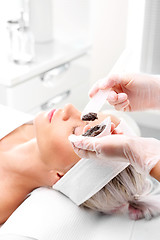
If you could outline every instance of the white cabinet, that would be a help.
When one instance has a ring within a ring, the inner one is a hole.
[[[84,107],[88,100],[88,90],[90,70],[88,65],[89,61],[89,56],[85,55],[75,60],[66,63],[44,72],[38,75],[24,81],[13,86],[0,86],[0,92],[3,94],[0,94],[0,103],[7,105],[26,112],[35,112],[41,110],[45,110],[49,109],[53,107],[60,107],[67,103],[71,103],[81,110]]]
[[[88,53],[89,47],[88,45],[79,46],[77,43],[71,44],[63,43],[55,40],[51,43],[45,44],[36,44],[36,58],[31,64],[21,65],[17,65],[6,59],[3,60],[0,79],[0,104],[8,105],[9,106],[25,112],[35,113],[41,110],[46,110],[55,107],[62,107],[67,103],[73,103],[80,111],[84,107],[88,100],[88,94],[90,74],[90,57]]]

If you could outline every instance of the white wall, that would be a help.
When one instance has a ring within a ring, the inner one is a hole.
[[[128,5],[128,11],[129,17],[128,15],[127,32],[127,47],[132,48],[136,49],[135,50],[140,52],[141,51],[142,37],[143,32],[144,16],[145,4],[145,0],[128,0],[129,4]]]
[[[127,28],[128,0],[54,0],[54,37],[59,39],[72,40],[77,39],[77,43],[90,42],[91,39],[92,47],[92,55],[91,84],[99,78],[104,77],[110,70],[125,47],[126,43]]]
[[[91,85],[95,81],[107,75],[110,70],[125,47],[126,43],[127,20],[128,8],[128,0],[92,0],[92,26],[91,24],[92,30],[93,45],[92,56],[92,68]]]
[[[54,37],[58,39],[61,39],[65,41],[72,41],[77,40],[77,44],[79,42],[89,41],[90,23],[90,4],[93,0],[54,0],[53,8],[54,16]]]

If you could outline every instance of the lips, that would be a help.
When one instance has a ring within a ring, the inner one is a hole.
[[[49,122],[51,122],[53,116],[55,111],[57,110],[55,109],[51,110],[48,114]]]

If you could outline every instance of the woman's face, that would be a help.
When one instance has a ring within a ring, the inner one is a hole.
[[[72,145],[68,139],[69,136],[74,133],[74,134],[79,135],[83,133],[83,129],[88,123],[81,120],[81,114],[73,105],[69,104],[62,109],[54,110],[48,114],[47,112],[42,112],[36,116],[34,123],[35,127],[35,131],[37,142],[39,154],[42,161],[46,163],[49,168],[59,171],[63,175],[76,163],[81,159],[76,155],[73,149]],[[91,123],[89,123],[93,126],[103,121],[106,115],[98,115],[98,119]]]

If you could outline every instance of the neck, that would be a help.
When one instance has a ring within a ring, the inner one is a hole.
[[[30,192],[34,189],[41,186],[51,186],[52,184],[52,173],[43,162],[42,162],[37,149],[37,144],[35,138],[34,138],[24,143],[20,144],[19,144],[9,151],[8,150],[5,154],[5,164],[6,170],[12,177],[12,181],[18,183],[21,188],[25,191],[29,193]]]

